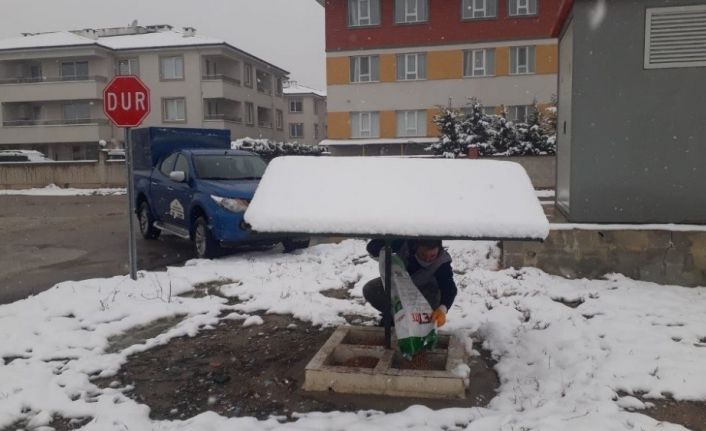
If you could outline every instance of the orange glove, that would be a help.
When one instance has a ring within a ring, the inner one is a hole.
[[[445,325],[446,321],[446,315],[447,311],[445,306],[442,305],[435,310],[433,312],[431,318],[435,323],[437,328],[439,328]]]

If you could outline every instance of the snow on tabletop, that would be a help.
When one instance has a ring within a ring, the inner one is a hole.
[[[149,407],[133,398],[125,387],[98,388],[90,378],[95,373],[109,379],[135,353],[167,343],[177,337],[209,332],[227,311],[244,316],[259,314],[290,314],[313,325],[334,326],[347,323],[343,316],[355,315],[373,323],[379,314],[362,300],[362,288],[368,280],[379,275],[377,263],[366,255],[364,241],[350,240],[335,244],[324,244],[284,255],[278,250],[240,254],[219,260],[194,260],[163,272],[141,272],[137,282],[124,277],[63,283],[36,296],[0,307],[0,429],[7,429],[21,419],[31,420],[31,429],[48,423],[51,417],[92,418],[82,429],[88,431],[137,430],[250,430],[254,431],[319,430],[495,431],[502,430],[583,431],[644,430],[677,431],[685,428],[650,418],[640,412],[625,411],[671,395],[676,400],[706,400],[706,313],[706,289],[665,286],[610,275],[600,280],[570,280],[546,274],[534,268],[497,270],[500,251],[494,243],[473,241],[446,241],[452,259],[459,291],[444,330],[460,337],[465,344],[480,343],[493,355],[499,382],[497,393],[486,407],[431,409],[417,405],[396,414],[367,411],[293,413],[294,422],[280,423],[277,418],[225,417],[209,411],[185,420],[151,420]],[[153,338],[115,352],[108,350],[109,339],[155,320],[180,316],[173,327]],[[239,300],[234,304],[218,296],[194,297],[179,296],[206,282],[222,282],[221,294]],[[324,291],[349,287],[350,298],[338,299],[325,296]],[[573,309],[560,301],[582,303]]]
[[[364,158],[360,157],[345,158],[282,157],[271,161],[244,218],[256,232],[287,232],[292,233],[453,238],[544,239],[548,235],[549,225],[526,172],[518,163],[478,160]]]

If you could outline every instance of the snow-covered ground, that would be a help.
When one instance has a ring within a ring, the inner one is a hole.
[[[67,188],[62,188],[53,184],[51,184],[43,188],[22,189],[14,190],[8,189],[0,190],[0,195],[18,195],[41,196],[79,196],[102,195],[123,195],[127,193],[126,188],[109,188],[89,189]]]
[[[639,393],[648,398],[670,393],[675,399],[706,400],[706,288],[666,287],[612,275],[601,281],[567,280],[532,269],[495,271],[499,250],[491,243],[449,242],[460,292],[450,312],[447,329],[468,340],[481,339],[498,361],[496,368],[502,386],[487,408],[429,410],[418,405],[398,414],[363,412],[301,414],[296,422],[282,424],[275,419],[227,418],[209,412],[184,421],[150,421],[149,408],[130,399],[118,388],[101,390],[89,382],[89,376],[109,376],[117,371],[128,355],[167,342],[172,338],[210,329],[224,310],[231,313],[226,317],[258,325],[259,319],[249,318],[254,312],[287,313],[320,326],[344,324],[343,313],[374,317],[378,314],[361,300],[362,284],[375,275],[377,264],[366,257],[363,241],[349,240],[337,245],[320,245],[288,255],[273,251],[245,254],[214,261],[196,260],[164,272],[143,272],[136,283],[125,277],[62,283],[42,294],[0,308],[0,393],[0,430],[23,418],[33,418],[29,427],[45,425],[54,414],[67,418],[92,417],[85,430],[379,430],[677,430],[683,427],[662,423],[623,408],[645,408],[639,399],[617,393]],[[115,353],[106,353],[108,338],[159,318],[187,315],[178,325],[155,338]],[[176,296],[194,289],[194,284],[216,280],[227,282],[222,291],[243,301],[233,306],[218,297],[189,298]],[[321,294],[322,290],[352,286],[353,300],[334,299]],[[584,302],[574,309],[561,302]]]

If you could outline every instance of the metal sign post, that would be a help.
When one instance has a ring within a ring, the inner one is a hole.
[[[116,127],[124,128],[125,132],[126,158],[127,174],[128,178],[127,193],[129,204],[129,236],[128,243],[130,276],[132,280],[137,280],[137,260],[135,230],[135,215],[133,151],[131,140],[131,128],[139,126],[150,111],[150,93],[148,88],[137,76],[115,76],[106,86],[103,93],[103,108],[106,115]]]
[[[385,276],[384,284],[386,292],[388,306],[383,315],[383,322],[385,330],[385,345],[386,349],[391,349],[391,329],[393,317],[392,308],[392,276],[391,272],[392,254],[391,239],[385,239],[385,271],[384,278]]]
[[[129,247],[129,260],[130,276],[132,280],[137,280],[137,256],[136,249],[135,226],[134,218],[135,218],[134,180],[133,149],[131,143],[131,128],[127,127],[125,131],[126,159],[128,182],[128,190],[127,194],[129,203]]]

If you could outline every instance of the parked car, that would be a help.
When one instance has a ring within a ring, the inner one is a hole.
[[[48,158],[42,153],[38,151],[30,150],[0,150],[0,162],[53,162],[53,160]]]
[[[286,251],[307,247],[309,243],[308,238],[294,238],[253,233],[244,226],[243,217],[267,165],[260,156],[250,152],[230,149],[230,131],[198,129],[177,129],[149,128],[135,131],[133,138],[136,145],[135,199],[137,215],[142,236],[146,239],[155,239],[164,231],[194,241],[197,257],[208,258],[219,255],[222,249],[242,245],[282,243]],[[149,170],[141,169],[148,160],[151,166]]]

